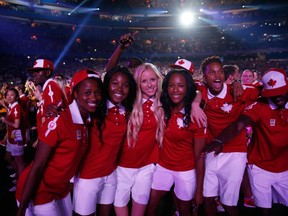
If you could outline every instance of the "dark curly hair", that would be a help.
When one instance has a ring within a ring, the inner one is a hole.
[[[202,62],[200,68],[200,72],[204,74],[205,71],[207,66],[210,64],[215,62],[221,64],[223,67],[223,64],[219,56],[212,56],[205,58]]]
[[[187,90],[186,94],[184,98],[184,108],[185,112],[184,117],[184,125],[186,126],[190,124],[191,120],[190,116],[191,110],[191,104],[194,99],[196,95],[197,88],[193,80],[191,75],[187,70],[181,69],[173,69],[168,73],[164,79],[162,86],[162,93],[160,99],[165,115],[165,119],[166,123],[168,122],[171,117],[173,105],[173,103],[170,98],[168,94],[168,84],[170,79],[172,75],[176,74],[180,74],[185,78],[187,85]]]

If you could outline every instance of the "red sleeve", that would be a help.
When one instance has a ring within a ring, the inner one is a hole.
[[[53,81],[49,81],[49,82],[45,88],[43,92],[43,99],[44,103],[43,106],[44,114],[46,110],[48,105],[50,104],[54,104],[54,105],[58,106],[60,102],[65,103],[63,100],[63,93],[61,89],[57,83]]]
[[[58,132],[61,127],[61,121],[59,121],[60,116],[56,116],[58,117],[50,118],[45,121],[40,129],[40,132],[38,137],[39,139],[52,147],[55,147],[57,143],[60,139],[61,138],[59,135],[60,133]]]

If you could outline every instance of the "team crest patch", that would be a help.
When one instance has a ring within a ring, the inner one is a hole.
[[[276,119],[270,119],[270,126],[275,126],[276,122]]]
[[[45,133],[45,137],[47,137],[50,132],[51,131],[55,129],[56,129],[57,126],[56,121],[58,120],[59,116],[57,116],[57,117],[53,119],[53,120],[48,123],[47,127],[48,127],[46,132]]]
[[[50,130],[54,130],[57,126],[56,122],[52,121],[51,120],[48,124],[48,129]]]

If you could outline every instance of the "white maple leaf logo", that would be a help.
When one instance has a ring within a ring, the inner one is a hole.
[[[183,128],[184,127],[184,123],[182,118],[177,118],[177,124],[179,128]]]
[[[221,110],[225,111],[223,112],[228,112],[229,113],[232,109],[232,104],[228,104],[227,103],[223,104],[223,106],[221,108]]]

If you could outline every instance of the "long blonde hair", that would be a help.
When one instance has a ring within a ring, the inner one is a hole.
[[[152,71],[157,75],[158,79],[158,88],[155,95],[154,108],[155,106],[154,114],[157,124],[157,129],[155,134],[155,138],[161,147],[162,145],[164,130],[164,113],[160,101],[160,97],[162,89],[163,76],[154,64],[148,63],[143,63],[142,65],[138,66],[135,72],[134,77],[136,81],[137,85],[137,93],[136,98],[131,115],[128,122],[127,135],[128,146],[131,147],[136,145],[138,137],[138,134],[142,126],[143,120],[142,98],[143,99],[141,88],[141,77],[143,73],[148,70]]]

